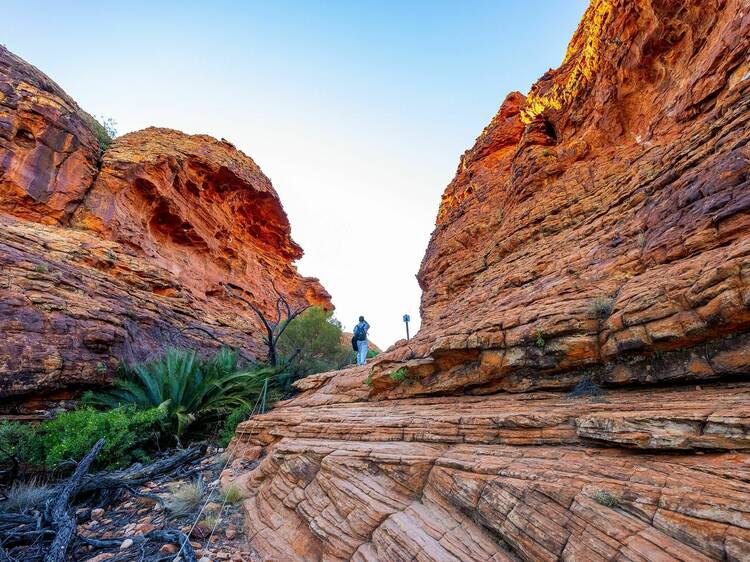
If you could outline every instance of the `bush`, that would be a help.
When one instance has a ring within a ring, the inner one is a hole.
[[[88,123],[92,131],[98,140],[101,152],[104,152],[109,146],[114,138],[117,136],[116,123],[113,118],[101,116],[98,118],[88,115]]]
[[[70,460],[79,461],[102,436],[106,439],[105,445],[95,461],[96,466],[102,468],[116,468],[129,465],[134,462],[147,460],[146,446],[156,441],[167,416],[166,408],[154,408],[142,411],[129,407],[124,407],[102,412],[89,408],[62,413],[57,418],[41,423],[36,429],[37,437],[35,445],[44,453],[43,464],[49,467],[54,467],[62,461]]]
[[[594,382],[590,375],[580,380],[576,386],[567,394],[571,397],[578,397],[589,396],[596,397],[605,394],[604,390]]]
[[[397,370],[389,374],[391,379],[396,382],[403,382],[407,377],[407,369],[404,367],[402,367]]]
[[[218,443],[220,447],[226,447],[233,437],[237,426],[248,418],[251,412],[251,407],[248,405],[244,405],[234,410],[225,418],[218,436]]]
[[[6,464],[11,462],[14,456],[20,463],[29,464],[37,464],[41,462],[43,455],[39,455],[37,449],[37,435],[35,427],[31,424],[8,421],[0,421],[0,464]]]
[[[278,374],[278,370],[261,364],[243,369],[238,366],[238,351],[223,349],[210,358],[200,360],[195,351],[170,349],[158,360],[126,367],[124,377],[116,379],[112,390],[98,394],[88,393],[85,398],[88,403],[100,407],[117,407],[123,405],[133,405],[140,408],[165,407],[173,430],[178,438],[184,435],[186,429],[194,423],[218,420],[223,414],[248,405],[258,397],[266,380]]]
[[[342,328],[340,322],[333,317],[331,312],[327,312],[320,307],[311,307],[291,322],[279,339],[278,344],[279,354],[293,380],[313,374],[342,368],[350,362],[353,354],[350,347],[342,345]]]
[[[79,410],[63,413],[54,419],[36,425],[7,422],[0,424],[1,462],[9,462],[12,454],[21,462],[28,465],[42,465],[51,469],[56,467],[63,461],[79,461],[102,436],[106,439],[105,445],[95,461],[96,468],[117,468],[147,459],[146,449],[149,443],[156,441],[167,414],[165,407],[141,411],[131,408],[121,408],[103,412],[88,408]]]
[[[368,359],[376,357],[379,353],[377,350],[373,349],[368,349],[367,355],[366,356]],[[356,358],[356,354],[354,357]]]

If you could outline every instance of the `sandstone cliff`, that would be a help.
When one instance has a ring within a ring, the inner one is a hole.
[[[331,307],[329,296],[316,279],[300,277],[293,263],[302,256],[302,249],[291,240],[289,221],[269,180],[252,160],[225,141],[163,129],[148,129],[118,137],[102,155],[92,119],[49,78],[0,46],[0,334],[0,396],[63,398],[78,386],[106,383],[121,360],[141,360],[168,344],[204,348],[218,345],[215,339],[243,348],[250,356],[263,353],[256,316],[237,300],[227,297],[220,284],[230,282],[266,312],[274,311],[277,290],[295,305],[310,303]]]
[[[227,471],[245,487],[248,537],[260,553],[282,560],[750,560],[750,430],[750,202],[750,5],[745,1],[593,0],[572,40],[562,66],[543,75],[527,95],[512,93],[460,163],[456,176],[443,195],[436,226],[418,276],[423,290],[421,331],[409,342],[401,342],[366,367],[313,376],[297,383],[303,394],[240,426],[234,443],[243,458],[263,457],[257,469]]]

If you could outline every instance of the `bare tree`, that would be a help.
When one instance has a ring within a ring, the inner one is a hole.
[[[276,315],[275,322],[273,319],[267,318],[257,305],[245,298],[240,292],[242,289],[236,286],[228,284],[222,284],[227,294],[239,300],[249,306],[259,318],[265,329],[266,333],[263,339],[268,349],[268,361],[271,366],[277,366],[278,360],[276,349],[277,342],[292,320],[309,308],[309,303],[293,309],[285,297],[277,289],[273,280],[271,284],[277,297],[275,305]]]

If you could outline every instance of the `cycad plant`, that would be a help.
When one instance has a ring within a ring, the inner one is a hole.
[[[225,348],[216,353],[213,357],[201,359],[194,350],[170,349],[159,359],[126,367],[124,376],[115,380],[113,389],[105,392],[87,395],[87,401],[95,406],[113,408],[125,405],[134,405],[144,409],[165,405],[174,430],[178,438],[184,435],[185,431],[191,424],[219,418],[223,414],[251,403],[260,395],[265,381],[278,373],[277,369],[262,364],[239,369],[237,351]]]

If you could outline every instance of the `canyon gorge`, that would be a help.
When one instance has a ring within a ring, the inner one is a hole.
[[[435,228],[420,269],[422,328],[412,340],[399,342],[367,366],[310,376],[296,384],[302,394],[239,426],[234,443],[239,460],[261,459],[256,469],[227,471],[225,478],[239,482],[245,493],[246,534],[257,551],[272,560],[442,561],[491,560],[747,560],[750,556],[750,385],[746,382],[750,361],[750,6],[746,1],[593,0],[573,37],[561,66],[546,73],[527,94],[510,93],[472,148],[461,157],[455,178],[443,193]]]
[[[420,331],[360,366],[308,376],[294,383],[299,393],[238,425],[221,480],[241,491],[245,537],[261,559],[280,561],[595,561],[750,560],[750,3],[746,0],[591,0],[558,68],[547,71],[526,94],[511,91],[460,163],[436,208],[436,224],[417,275],[422,290]],[[293,306],[332,306],[331,296],[317,279],[300,275],[294,263],[302,256],[279,196],[257,164],[227,140],[153,127],[106,140],[99,124],[44,73],[0,46],[0,414],[25,415],[70,403],[85,389],[106,386],[123,362],[144,361],[170,345],[206,351],[230,344],[252,359],[265,355],[261,325],[255,313],[226,287],[271,316],[281,295]]]

